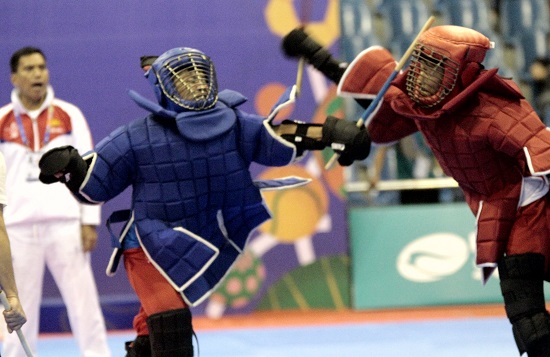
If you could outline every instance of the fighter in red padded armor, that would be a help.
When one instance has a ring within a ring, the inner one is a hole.
[[[520,354],[527,352],[529,357],[550,356],[550,316],[545,307],[543,280],[550,281],[550,204],[548,199],[550,164],[550,132],[540,119],[512,80],[500,77],[495,69],[485,70],[481,64],[491,46],[489,39],[477,31],[457,26],[438,26],[428,30],[421,35],[412,55],[410,66],[395,78],[376,110],[365,123],[374,144],[390,144],[420,130],[446,174],[458,182],[477,221],[477,250],[476,263],[483,271],[484,283],[497,267],[506,310]],[[394,69],[396,62],[388,50],[377,46],[366,49],[347,66],[321,55],[325,51],[313,50],[311,42],[296,41],[296,32],[282,43],[286,53],[291,56],[302,55],[315,67],[326,67],[332,70],[327,76],[339,83],[339,94],[353,97],[360,103],[374,98]]]

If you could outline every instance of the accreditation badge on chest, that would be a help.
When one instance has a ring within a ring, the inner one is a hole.
[[[42,152],[38,152],[30,151],[30,149],[27,153],[27,181],[38,181],[39,179],[40,169],[38,164],[42,155]]]

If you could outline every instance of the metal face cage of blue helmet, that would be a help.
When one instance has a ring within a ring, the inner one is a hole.
[[[145,74],[153,86],[158,102],[163,108],[177,112],[183,111],[184,109],[197,111],[210,108],[214,106],[218,99],[218,92],[216,75],[214,65],[210,58],[200,51],[195,49],[184,47],[172,49],[159,56],[152,65],[151,69]]]

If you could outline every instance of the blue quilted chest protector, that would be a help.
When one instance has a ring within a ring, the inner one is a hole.
[[[201,111],[176,113],[169,112],[135,94],[131,94],[140,105],[154,113],[145,118],[134,121],[116,130],[97,145],[89,171],[89,177],[80,193],[92,202],[106,202],[132,185],[132,206],[135,234],[129,236],[137,239],[154,265],[190,305],[196,305],[205,299],[225,275],[243,249],[253,230],[270,217],[257,186],[269,186],[274,183],[255,183],[248,170],[252,161],[268,166],[283,166],[295,159],[295,147],[275,135],[263,117],[247,114],[235,108],[246,100],[236,92],[222,91],[219,100],[213,108]],[[302,184],[299,180],[290,184]],[[131,241],[122,246],[131,246]]]

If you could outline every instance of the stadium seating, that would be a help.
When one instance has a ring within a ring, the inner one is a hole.
[[[550,30],[550,20],[548,0],[500,0],[497,4],[485,0],[341,0],[342,40],[343,54],[348,61],[363,49],[375,44],[379,44],[389,49],[396,58],[400,58],[431,14],[436,15],[438,24],[453,24],[472,28],[485,34],[495,43],[496,47],[488,52],[484,65],[488,68],[499,68],[499,72],[502,76],[509,77],[528,83],[530,79],[529,67],[536,57],[548,56],[550,50],[548,46],[548,34]],[[384,29],[376,37],[375,24]],[[496,18],[490,18],[491,10],[495,10],[498,14]]]
[[[498,72],[501,76],[511,78],[516,76],[516,70],[508,64],[505,55],[505,49],[506,45],[505,42],[499,34],[491,30],[483,32],[494,44],[495,47],[488,51],[485,59],[483,63],[484,67],[489,69],[492,68],[499,68],[499,72]]]
[[[341,0],[340,5],[341,26],[342,30],[341,47],[343,58],[347,61],[351,61],[359,53],[363,50],[373,45],[380,45],[381,41],[377,37],[374,30],[373,18],[369,9],[363,0]]]
[[[432,10],[436,15],[442,19],[441,23],[469,27],[485,34],[491,32],[491,25],[489,20],[489,10],[486,2],[482,0],[434,0],[432,6]]]
[[[550,32],[550,23],[549,6],[547,0],[501,0],[499,8],[500,16],[500,31],[507,44],[513,45],[517,43],[518,38],[522,37],[524,33],[534,31],[532,30]]]
[[[379,0],[376,6],[376,13],[385,19],[387,27],[387,37],[385,40],[385,45],[398,59],[404,53],[428,19],[430,13],[426,4],[423,0],[412,0],[408,1],[394,0]]]
[[[548,33],[540,28],[534,28],[529,31],[525,31],[513,37],[512,42],[516,54],[515,57],[517,65],[518,79],[527,82],[531,81],[530,67],[531,65],[537,57],[543,57],[548,55],[547,40]]]

